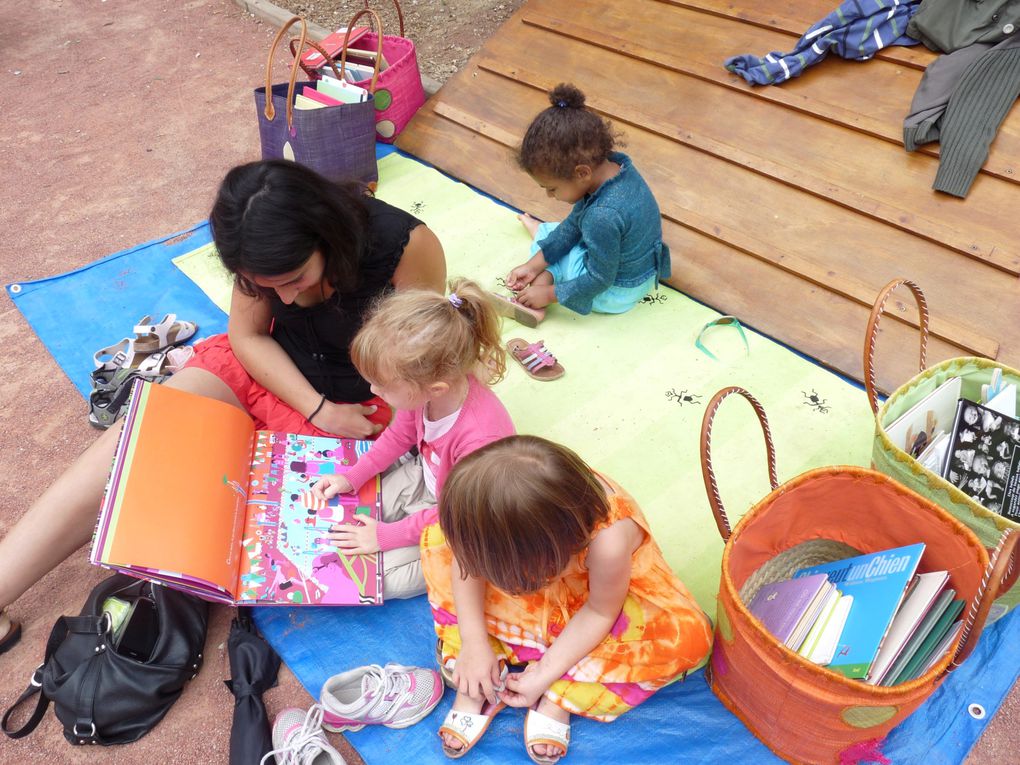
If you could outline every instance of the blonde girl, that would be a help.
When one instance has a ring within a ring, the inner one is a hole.
[[[358,490],[364,482],[382,472],[382,522],[365,517],[360,525],[335,525],[329,536],[337,548],[352,554],[384,551],[384,597],[391,598],[411,597],[425,592],[418,546],[422,529],[437,519],[436,500],[453,465],[480,447],[516,432],[508,413],[487,384],[497,382],[505,372],[505,355],[500,345],[499,320],[479,285],[460,278],[451,282],[447,296],[424,290],[407,290],[386,295],[375,307],[352,342],[351,357],[359,373],[370,383],[372,392],[396,410],[393,421],[352,469],[342,475],[322,476],[312,490],[321,500]],[[415,457],[397,465],[399,458],[416,448]]]
[[[535,436],[514,436],[490,444],[459,463],[448,478],[440,501],[439,524],[427,527],[422,540],[422,562],[443,664],[453,657],[458,696],[440,731],[446,755],[462,757],[479,739],[494,715],[506,705],[529,708],[524,726],[527,753],[536,763],[555,763],[567,753],[572,713],[610,722],[705,660],[711,647],[711,623],[665,561],[636,502],[613,481],[592,471],[572,450]],[[503,665],[524,666],[523,672],[504,675]]]

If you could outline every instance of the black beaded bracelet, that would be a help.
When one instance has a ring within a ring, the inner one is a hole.
[[[324,405],[326,401],[327,396],[323,393],[318,405],[310,415],[306,418],[309,423],[311,423],[313,419],[320,411]]]

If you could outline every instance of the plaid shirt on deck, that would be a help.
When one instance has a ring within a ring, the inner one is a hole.
[[[726,69],[741,76],[752,85],[777,84],[800,75],[806,68],[820,62],[830,50],[846,59],[869,60],[878,50],[891,45],[916,45],[918,41],[906,35],[907,24],[920,5],[920,0],[846,0],[834,11],[811,27],[797,43],[793,51],[789,53],[772,52],[762,57],[747,55],[731,57],[725,61]]]

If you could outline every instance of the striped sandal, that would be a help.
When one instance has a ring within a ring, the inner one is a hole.
[[[555,357],[550,353],[541,340],[530,344],[520,338],[512,338],[507,343],[507,347],[514,359],[518,361],[528,375],[534,379],[542,381],[549,381],[557,379],[563,376],[565,370]]]

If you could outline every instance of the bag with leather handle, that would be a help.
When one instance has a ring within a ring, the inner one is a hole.
[[[118,573],[100,583],[92,591],[78,617],[61,616],[53,626],[46,648],[44,662],[34,671],[29,686],[5,714],[0,725],[10,738],[21,738],[33,732],[51,703],[64,728],[65,738],[72,744],[120,744],[135,741],[157,724],[180,695],[187,681],[195,677],[201,665],[207,626],[208,604],[189,595]],[[111,595],[131,603],[144,597],[152,600],[156,617],[146,628],[157,633],[141,636],[153,645],[148,659],[144,661],[120,653],[113,642],[112,617],[103,611],[103,604]],[[10,730],[9,721],[16,708],[37,694],[39,698],[31,718],[18,730]]]

